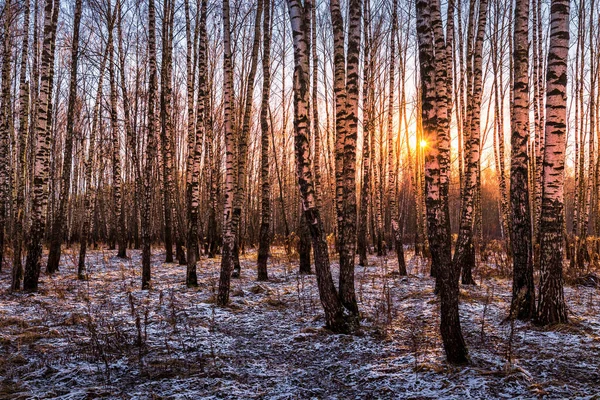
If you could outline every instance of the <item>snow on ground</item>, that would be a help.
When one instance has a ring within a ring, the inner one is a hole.
[[[357,335],[335,335],[322,328],[324,323],[314,276],[298,276],[297,262],[288,259],[281,249],[275,249],[269,264],[270,282],[256,283],[255,252],[242,256],[242,278],[232,280],[230,307],[217,308],[212,301],[217,284],[220,259],[202,259],[198,266],[199,288],[185,288],[185,266],[162,263],[164,253],[153,255],[153,290],[140,291],[141,252],[130,251],[131,259],[120,260],[110,250],[91,251],[88,257],[90,281],[76,281],[76,255],[67,249],[57,276],[42,275],[39,293],[8,293],[10,273],[0,273],[0,398],[21,399],[30,398],[205,399],[364,399],[369,398],[454,399],[539,398],[598,398],[600,394],[600,294],[597,288],[566,287],[571,324],[544,330],[529,323],[505,322],[510,302],[510,281],[476,273],[477,287],[462,287],[460,309],[464,334],[470,351],[471,363],[468,367],[452,367],[445,363],[438,331],[439,307],[425,261],[408,253],[409,277],[398,277],[394,257],[370,257],[370,266],[356,268],[356,291],[363,318]],[[337,280],[337,266],[332,266]]]

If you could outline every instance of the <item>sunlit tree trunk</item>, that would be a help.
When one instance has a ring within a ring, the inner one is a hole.
[[[33,173],[35,166],[35,162],[31,162],[35,159],[36,153],[36,145],[37,143],[36,128],[37,115],[38,111],[37,106],[39,97],[40,83],[40,59],[41,55],[40,36],[40,25],[39,20],[40,8],[38,0],[34,0],[33,32],[32,37],[32,60],[30,74],[30,116],[29,131],[27,145],[27,159],[31,161],[27,163],[26,186],[26,191],[27,197],[30,197],[31,189],[31,184],[33,180]],[[28,220],[30,217],[29,213],[30,209],[26,212]]]
[[[23,7],[23,17],[21,57],[19,83],[19,142],[17,165],[16,200],[15,230],[14,235],[12,276],[11,279],[11,290],[20,290],[23,275],[22,254],[22,250],[24,235],[25,192],[27,165],[26,152],[29,127],[29,94],[30,86],[26,76],[27,74],[27,65],[29,49],[30,4],[29,0],[25,0]]]
[[[257,265],[257,279],[260,281],[268,280],[267,262],[269,254],[270,244],[270,223],[271,215],[269,170],[270,166],[269,161],[269,131],[270,127],[268,118],[271,80],[270,65],[271,27],[271,0],[264,0],[263,33],[263,48],[262,67],[263,77],[262,100],[260,114],[261,134],[261,223],[259,237],[259,244]]]
[[[382,168],[382,152],[383,146],[379,145],[379,159],[376,158],[377,153],[375,144],[374,146],[373,144],[371,160],[373,173],[373,186],[371,195],[373,196],[375,230],[373,240],[377,256],[380,257],[385,255],[387,251],[384,245],[383,230],[383,184],[384,178]],[[373,133],[379,131],[378,137],[373,136],[373,142],[383,143],[382,130],[375,127],[375,121],[373,121],[374,131]]]
[[[192,157],[191,168],[189,172],[189,205],[187,227],[187,248],[188,250],[186,283],[188,287],[197,286],[197,277],[196,264],[199,253],[198,244],[198,220],[199,216],[200,188],[199,182],[201,162],[201,144],[206,132],[206,55],[207,36],[206,33],[207,1],[203,0],[201,7],[199,26],[199,43],[197,56],[198,62],[198,96],[197,101],[195,138],[188,138],[194,142]],[[188,79],[188,90],[193,90],[191,83]],[[190,118],[194,117],[192,109],[191,114]]]
[[[506,243],[510,243],[509,236],[509,222],[510,216],[505,169],[504,114],[504,105],[505,89],[502,66],[506,51],[503,40],[505,36],[506,19],[503,14],[506,7],[501,0],[495,0],[493,3],[493,24],[490,44],[492,69],[494,77],[493,82],[494,108],[493,142],[495,166],[497,173],[498,182],[500,194],[500,209],[502,236]]]
[[[533,32],[532,37],[533,69],[533,80],[534,84],[533,93],[533,106],[535,122],[534,126],[535,132],[535,157],[534,161],[535,165],[534,175],[535,179],[534,191],[533,228],[533,240],[536,244],[539,239],[539,230],[541,206],[542,186],[542,172],[544,132],[543,99],[544,82],[543,65],[543,54],[541,4],[541,0],[532,0],[532,24]],[[534,262],[539,263],[538,257],[534,256]]]
[[[161,134],[160,133],[162,156],[162,162],[161,169],[163,181],[162,193],[163,197],[164,227],[165,245],[166,251],[165,262],[169,263],[173,262],[173,200],[174,196],[173,155],[173,129],[172,112],[173,108],[172,103],[172,59],[171,38],[173,27],[171,19],[171,9],[173,5],[171,0],[163,0],[162,48],[161,79],[160,108]]]
[[[312,245],[310,231],[305,217],[302,211],[302,204],[300,201],[299,208],[298,243],[297,248],[299,259],[299,274],[311,274],[311,255]],[[314,68],[317,64],[318,60],[315,58],[313,60],[312,94],[309,115],[312,111],[312,130],[309,129],[309,143],[314,140],[316,146],[320,144],[318,136],[319,133],[318,128],[317,93],[315,90],[317,76],[313,75],[318,71]],[[308,43],[312,57],[316,56],[316,50],[312,47],[316,42],[316,36],[313,35],[317,21],[312,17],[317,15],[311,0],[305,3],[305,12],[311,16],[309,25],[311,31],[306,35],[312,40]],[[321,174],[318,161],[319,155],[317,146],[315,152],[312,156],[314,176],[314,185],[316,206],[321,210],[320,195],[321,191],[320,182],[317,178],[317,173]],[[282,159],[283,165],[287,165],[285,153],[284,150]],[[285,64],[282,71],[282,79],[285,79]],[[288,120],[284,113],[284,126]],[[285,131],[283,135],[283,140],[286,141]],[[285,50],[282,58],[285,62]]]
[[[598,170],[596,164],[600,154],[596,156],[594,145],[597,133],[597,112],[598,76],[598,61],[597,59],[598,49],[596,49],[597,44],[594,39],[595,33],[593,27],[593,17],[590,22],[589,37],[590,79],[589,104],[589,130],[590,134],[589,141],[589,175],[594,177],[594,181],[588,184],[588,194],[586,210],[586,219],[584,232],[587,236],[588,230],[588,226],[593,215],[592,210],[594,198],[598,204],[599,199],[595,193],[598,177]],[[595,11],[596,7],[596,0],[591,0],[590,9]],[[598,225],[595,229],[598,230]]]
[[[285,236],[284,241],[286,249],[286,254],[290,255],[291,249],[291,234],[288,220],[286,203],[284,197],[284,184],[283,169],[280,165],[276,151],[277,147],[275,139],[275,130],[271,128],[271,141],[273,149],[274,161],[278,184],[279,200],[280,209],[284,225],[284,230]],[[286,51],[281,51],[281,63],[282,67],[281,72],[281,101],[280,105],[282,110],[282,125],[281,136],[285,139],[287,136],[287,120],[286,81]],[[282,48],[285,49],[287,45],[287,30],[283,28],[282,37]],[[287,15],[283,9],[282,17],[283,21],[286,22],[286,15]],[[285,154],[285,149],[282,153]]]
[[[44,226],[52,223],[52,217],[54,213],[56,201],[55,193],[56,171],[56,158],[52,156],[57,149],[58,136],[54,120],[57,116],[59,100],[59,94],[61,90],[60,84],[62,80],[58,81],[59,85],[55,93],[54,88],[54,77],[56,70],[56,64],[53,59],[49,66],[48,80],[49,82],[48,93],[49,93],[47,110],[47,125],[48,137],[50,141],[49,148],[50,149],[48,179],[48,203],[45,209],[43,218],[45,219]],[[51,38],[50,55],[51,53],[55,59],[56,36],[58,21],[59,7],[55,4],[53,8]],[[43,241],[47,242],[49,230],[45,228],[44,231]]]
[[[574,122],[573,126],[574,146],[575,187],[574,196],[574,207],[572,234],[577,235],[581,233],[581,224],[583,220],[583,208],[585,187],[586,183],[585,174],[585,135],[583,111],[583,75],[584,63],[583,48],[585,39],[584,30],[586,17],[584,12],[585,6],[585,0],[578,1],[577,18],[577,36],[574,60],[574,67],[573,74],[575,79],[573,83],[574,89],[573,97],[574,107]],[[579,238],[577,238],[575,248],[579,247]]]
[[[207,230],[207,256],[213,259],[219,247],[219,239],[217,221],[218,193],[220,192],[221,175],[220,174],[221,158],[220,154],[221,148],[218,144],[220,141],[220,135],[215,135],[214,126],[211,115],[213,109],[211,105],[210,96],[207,96],[207,108],[206,129],[207,133],[206,142],[206,159],[209,160],[210,173],[209,186],[209,208]],[[207,93],[212,93],[211,87],[207,87]],[[217,143],[213,145],[213,142]]]
[[[240,235],[239,225],[244,201],[246,182],[246,168],[251,114],[254,82],[258,61],[258,50],[260,39],[260,23],[262,12],[262,0],[259,0],[255,18],[254,31],[254,38],[252,47],[251,64],[247,82],[246,95],[244,102],[241,133],[237,141],[237,166],[235,165],[233,154],[229,154],[236,149],[227,146],[234,145],[235,140],[233,132],[229,133],[228,126],[225,130],[226,137],[227,166],[225,208],[224,238],[223,250],[219,283],[219,291],[217,301],[218,305],[226,305],[229,300],[229,294],[230,280],[232,276],[239,277],[240,273],[240,267],[238,258]],[[233,102],[226,99],[233,97],[233,73],[231,65],[231,53],[226,47],[230,47],[229,40],[225,39],[224,65],[225,75],[224,84],[225,110],[225,125],[229,124],[227,107],[231,109]],[[229,2],[225,0],[223,4],[224,36],[230,36],[229,9]],[[229,172],[231,166],[234,182],[229,184]],[[230,193],[233,197],[230,211],[228,210]]]
[[[409,41],[410,39],[408,34],[398,35],[399,72],[398,87],[399,92],[398,123],[396,147],[396,160],[397,170],[402,172],[402,181],[397,181],[394,188],[398,204],[397,210],[398,214],[398,230],[397,234],[400,240],[399,245],[396,246],[396,253],[399,265],[398,268],[400,273],[407,274],[406,262],[404,254],[403,242],[408,210],[408,200],[412,194],[412,156],[408,138],[409,122],[408,124],[406,94],[406,68],[408,56]],[[453,18],[454,8],[453,0],[449,4],[449,12],[448,16],[450,23],[447,27],[448,32],[453,32],[454,28]],[[402,20],[402,24],[410,22],[410,16],[407,12]],[[404,147],[406,154],[402,151],[403,135],[405,139]],[[449,73],[450,87],[452,86],[452,75]],[[410,32],[410,25],[408,25],[406,30]],[[448,43],[453,43],[453,39]],[[404,129],[404,135],[401,134]]]
[[[154,159],[156,156],[156,148],[157,142],[156,138],[157,120],[156,110],[157,96],[157,77],[158,71],[156,57],[156,12],[154,0],[149,0],[148,5],[148,44],[149,76],[147,110],[147,129],[146,152],[146,162],[144,170],[144,197],[142,207],[142,225],[142,290],[150,289],[151,283],[151,231],[150,210],[153,194],[153,189],[152,184]]]
[[[38,111],[35,122],[36,143],[34,175],[32,193],[31,224],[23,285],[25,290],[33,291],[37,290],[40,270],[41,266],[42,246],[45,224],[44,217],[48,201],[48,184],[50,153],[50,133],[48,129],[48,120],[50,97],[50,86],[51,66],[54,62],[53,41],[56,37],[52,34],[56,21],[54,17],[54,11],[58,16],[59,0],[46,0],[44,22],[44,37],[41,64],[41,83],[37,106]]]
[[[127,88],[125,56],[123,45],[122,18],[122,0],[117,0],[117,29],[118,41],[119,63],[120,81],[124,119],[124,124],[126,135],[128,148],[133,166],[133,174],[135,181],[133,185],[133,205],[132,209],[133,217],[132,219],[133,223],[129,228],[129,232],[134,236],[135,248],[139,249],[138,214],[140,198],[143,192],[143,184],[141,180],[142,175],[138,152],[138,146],[137,133],[135,128],[136,124],[132,119],[132,106],[130,103],[130,97]],[[140,78],[136,78],[136,94],[137,92],[137,83]],[[133,114],[137,113],[134,107]]]
[[[96,140],[100,116],[100,110],[102,99],[104,76],[108,55],[109,47],[107,46],[100,64],[98,75],[98,84],[96,92],[95,104],[92,113],[92,121],[89,142],[87,159],[85,165],[85,177],[84,181],[86,186],[83,203],[83,220],[80,237],[80,246],[78,266],[78,279],[87,279],[87,268],[85,263],[87,247],[95,204],[93,204],[92,198],[94,194],[92,178],[92,174],[94,169],[94,163]],[[108,35],[111,36],[112,28],[109,23],[108,31]]]
[[[392,27],[390,37],[389,89],[388,98],[387,124],[388,144],[388,192],[392,231],[393,238],[398,260],[399,273],[403,276],[407,274],[404,258],[402,238],[402,232],[399,224],[398,207],[396,199],[398,197],[396,180],[398,173],[398,168],[395,164],[393,123],[394,107],[395,73],[396,59],[396,39],[398,27],[398,4],[397,0],[393,0],[392,23]]]
[[[303,211],[310,231],[315,258],[315,266],[321,303],[325,312],[326,325],[335,332],[347,332],[349,328],[342,305],[335,288],[330,270],[328,248],[319,209],[316,204],[310,157],[309,134],[310,127],[309,120],[309,59],[310,55],[308,35],[309,31],[310,9],[306,4],[302,5],[300,0],[287,0],[288,8],[292,30],[294,49],[294,136],[297,177],[302,200]]]
[[[6,216],[9,197],[9,153],[9,143],[12,135],[11,128],[12,124],[11,86],[12,49],[11,32],[11,21],[13,14],[13,6],[11,0],[6,0],[2,11],[3,21],[2,67],[1,78],[2,78],[0,98],[0,273],[2,270],[4,255],[4,248],[5,228],[7,225],[7,220]]]
[[[529,168],[527,146],[529,134],[529,115],[528,36],[529,0],[517,0],[515,10],[513,69],[514,69],[512,106],[511,115],[511,164],[510,187],[511,213],[511,241],[513,257],[513,294],[511,308],[511,316],[520,319],[529,319],[533,317],[535,312],[535,298],[533,278],[531,216],[530,210],[528,172]]]
[[[563,232],[564,210],[564,170],[566,143],[566,107],[567,65],[569,42],[569,0],[552,0],[550,13],[551,17],[550,43],[549,48],[546,81],[546,109],[542,204],[540,232],[540,264],[541,268],[539,292],[538,319],[543,325],[567,322],[567,313],[563,290]]]
[[[344,307],[357,316],[358,310],[354,288],[354,261],[356,246],[356,184],[355,180],[356,160],[356,145],[358,125],[358,96],[359,92],[358,79],[361,32],[361,20],[362,8],[360,0],[353,0],[349,1],[348,22],[347,55],[345,53],[345,45],[344,24],[338,0],[331,0],[330,5],[334,43],[334,87],[336,110],[336,143],[335,147],[336,169],[336,205],[338,217],[338,247],[340,262],[340,273],[339,284],[340,298]]]
[[[478,189],[480,166],[481,147],[480,132],[480,116],[483,87],[482,64],[483,54],[483,42],[487,18],[488,4],[487,0],[479,0],[479,13],[475,29],[474,17],[476,1],[471,0],[471,16],[470,21],[473,25],[468,28],[469,32],[476,32],[475,37],[468,39],[467,64],[467,98],[466,133],[465,151],[466,155],[463,188],[461,199],[461,215],[459,233],[454,255],[453,262],[462,273],[462,284],[475,284],[472,275],[472,270],[475,266],[475,252],[473,236],[473,231],[475,208],[475,200]]]
[[[454,90],[454,103],[456,112],[457,138],[458,178],[459,176],[459,193],[463,193],[464,175],[465,170],[464,165],[465,130],[466,118],[465,95],[465,69],[464,65],[466,60],[464,56],[463,12],[462,5],[464,0],[456,0],[456,10],[458,15],[457,22],[457,37],[452,33],[453,70],[452,79]],[[447,26],[448,35],[450,33],[449,24]]]
[[[205,119],[206,146],[205,150],[206,154],[205,158],[207,166],[209,170],[208,191],[208,221],[206,231],[206,253],[209,258],[214,258],[217,251],[218,244],[217,219],[218,195],[221,180],[220,173],[221,160],[220,153],[220,136],[215,134],[212,113],[213,115],[213,102],[211,96],[214,81],[210,78],[211,74],[208,73],[206,84],[205,101],[205,108],[206,112]],[[216,144],[212,143],[216,140]]]
[[[123,206],[123,189],[121,173],[121,150],[118,117],[117,102],[116,64],[114,58],[115,49],[114,42],[114,35],[111,34],[109,45],[109,75],[110,93],[109,97],[110,101],[111,139],[112,145],[112,171],[113,217],[112,227],[116,232],[113,236],[116,240],[118,248],[117,257],[122,258],[126,258],[126,236],[125,213]],[[118,17],[114,11],[111,23],[114,27],[115,18]],[[119,0],[116,1],[115,10],[119,7]]]
[[[313,4],[311,8],[311,41],[312,63],[312,124],[313,128],[312,133],[314,145],[313,167],[314,171],[315,191],[317,198],[317,206],[321,207],[322,200],[321,179],[321,165],[320,161],[321,153],[321,134],[319,122],[318,101],[318,74],[319,60],[317,54],[317,26],[316,11],[317,5]]]
[[[234,265],[232,277],[240,277],[239,247],[242,243],[241,218],[242,212],[245,204],[244,199],[247,195],[247,186],[246,182],[248,175],[247,167],[248,163],[248,149],[250,138],[250,128],[253,100],[254,88],[254,84],[258,63],[258,59],[260,40],[260,24],[262,16],[263,0],[258,0],[254,26],[254,35],[250,62],[250,66],[247,78],[243,108],[241,129],[241,133],[238,137],[237,172],[237,176],[236,191],[234,197],[232,224],[236,236],[233,261]]]
[[[467,350],[462,334],[458,310],[458,284],[459,272],[452,264],[448,195],[450,154],[450,142],[448,120],[447,71],[448,58],[442,27],[439,0],[416,0],[417,36],[419,48],[419,59],[422,103],[421,108],[423,132],[429,144],[425,150],[425,189],[429,243],[432,259],[432,268],[436,267],[441,307],[441,315],[440,327],[442,339],[448,362],[458,364],[467,362]]]
[[[64,225],[66,206],[68,202],[71,183],[71,178],[73,143],[77,95],[77,69],[79,57],[79,32],[82,10],[82,0],[77,0],[75,5],[71,54],[71,66],[66,133],[62,174],[60,197],[57,214],[54,219],[50,241],[50,249],[48,259],[47,269],[48,273],[53,273],[57,271],[59,266],[61,254],[61,247]]]
[[[186,245],[188,254],[188,275],[193,274],[191,270],[195,270],[198,256],[199,256],[197,222],[195,228],[192,224],[193,214],[199,211],[192,209],[192,196],[193,186],[192,181],[194,173],[194,166],[196,142],[195,105],[194,101],[196,64],[198,55],[198,49],[196,49],[196,44],[197,35],[200,25],[197,21],[194,38],[192,35],[190,11],[189,0],[185,0],[184,3],[186,34],[186,73],[187,137],[187,149],[186,172],[185,180],[186,184],[187,237]],[[189,254],[194,251],[196,254]]]
[[[424,153],[427,143],[423,137],[422,116],[420,112],[417,118],[416,147],[414,168],[415,176],[415,184],[416,222],[415,245],[415,255],[424,256],[429,256],[429,251],[428,240],[426,231],[427,227],[425,199],[424,192],[425,186],[423,162]],[[417,109],[422,109],[422,103],[421,96],[417,97]],[[435,277],[435,270],[432,265],[430,273],[431,277]]]
[[[173,59],[175,19],[175,1],[171,0],[168,5],[168,29],[164,30],[169,32],[166,37],[167,59],[163,54],[163,64],[166,79],[163,81],[165,105],[166,112],[164,114],[166,122],[164,126],[166,130],[166,138],[170,145],[162,149],[167,152],[168,157],[163,160],[170,161],[164,165],[171,171],[168,175],[168,182],[169,196],[167,204],[170,208],[171,216],[171,240],[175,242],[175,256],[178,261],[179,265],[187,265],[186,255],[184,249],[185,240],[186,236],[184,232],[185,227],[180,210],[179,203],[179,187],[177,161],[177,131],[176,122],[178,111],[178,103],[173,93]],[[167,22],[163,20],[163,24]]]
[[[221,305],[226,305],[229,300],[229,290],[231,274],[233,267],[233,249],[237,227],[233,227],[233,211],[235,191],[236,169],[235,161],[236,157],[236,141],[233,129],[233,117],[232,113],[233,101],[233,77],[231,45],[230,10],[229,0],[223,0],[223,44],[224,48],[223,57],[223,95],[225,150],[226,157],[225,162],[226,174],[225,179],[223,237],[222,257],[219,284],[219,294],[216,302]]]
[[[371,53],[370,10],[370,2],[366,1],[364,5],[364,54],[363,58],[364,62],[363,73],[364,80],[363,87],[363,137],[362,160],[362,177],[360,197],[360,204],[358,220],[357,241],[359,260],[359,265],[364,266],[368,266],[367,253],[367,235],[369,194],[372,190],[370,177],[371,169],[371,132],[373,128],[372,120],[374,112],[373,108],[374,92],[373,72],[374,66],[374,58]]]
[[[590,84],[589,89],[588,112],[589,131],[588,140],[588,177],[594,176],[595,152],[595,119],[594,100],[596,88],[596,80],[594,74],[594,64],[593,27],[593,19],[590,19],[589,28],[590,29],[586,29],[585,18],[578,23],[582,28],[581,35],[584,43],[586,30],[590,31],[590,47],[589,51],[590,55]],[[592,199],[592,190],[594,186],[592,179],[581,180],[585,183],[585,190],[582,186],[583,197],[582,202],[579,235],[579,242],[576,259],[577,261],[577,266],[581,271],[585,266],[585,262],[589,261],[590,257],[587,246],[587,240]],[[585,63],[585,59],[582,54],[582,68],[579,70],[581,75],[579,79],[584,83]],[[583,89],[579,94],[581,107],[585,107]],[[590,10],[594,10],[595,1],[591,0]],[[584,130],[584,121],[582,118],[581,129]],[[582,6],[585,6],[585,2],[582,2]]]
[[[590,92],[590,131],[592,135],[596,135],[597,144],[599,142],[598,154],[595,161],[594,182],[595,180],[594,196],[596,200],[593,215],[594,216],[595,236],[600,236],[600,128],[600,106],[600,100],[599,96],[600,92],[598,85],[600,81],[600,52],[598,49],[600,42],[600,23],[595,30],[590,29],[590,35],[595,35],[595,40],[590,40],[590,57],[592,61],[592,67],[590,72],[592,77],[591,87],[595,90]]]

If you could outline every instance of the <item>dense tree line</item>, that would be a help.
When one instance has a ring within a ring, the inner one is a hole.
[[[165,262],[186,265],[186,286],[197,286],[197,264],[201,257],[222,257],[216,303],[227,306],[232,278],[243,275],[239,255],[256,246],[258,280],[268,280],[270,246],[282,245],[290,257],[298,253],[300,273],[311,273],[313,261],[327,327],[336,332],[353,332],[361,323],[354,285],[355,264],[368,265],[367,253],[382,257],[393,251],[400,276],[408,273],[405,248],[430,261],[441,305],[441,332],[448,361],[462,364],[469,359],[459,320],[459,284],[475,285],[474,275],[491,239],[499,241],[512,262],[513,300],[509,317],[549,324],[568,322],[563,290],[565,266],[579,274],[599,261],[600,181],[599,133],[600,9],[595,0],[514,0],[418,0],[403,2],[396,0],[153,0],[137,3],[126,0],[5,0],[1,6],[0,159],[0,268],[12,271],[11,290],[37,290],[43,264],[47,274],[57,273],[64,247],[79,246],[78,279],[87,280],[86,252],[105,244],[118,257],[127,258],[129,249],[142,249],[142,289],[152,289],[151,253],[165,250]],[[334,283],[333,263],[339,267],[339,281]]]

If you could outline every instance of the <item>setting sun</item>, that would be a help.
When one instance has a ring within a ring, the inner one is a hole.
[[[420,145],[422,148],[427,147],[427,141],[425,140],[421,140],[420,143]]]

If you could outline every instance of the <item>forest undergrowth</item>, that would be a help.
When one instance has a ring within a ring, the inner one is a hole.
[[[502,273],[501,257],[497,254],[478,266],[474,273],[477,286],[461,286],[461,319],[472,362],[466,367],[452,367],[445,362],[438,326],[439,306],[427,261],[407,251],[409,277],[398,276],[395,256],[369,257],[369,267],[356,267],[356,292],[362,316],[360,331],[355,335],[333,335],[325,329],[314,275],[298,275],[296,260],[287,256],[282,248],[273,248],[268,282],[256,282],[255,250],[242,255],[242,277],[232,281],[230,306],[222,309],[214,304],[221,258],[199,260],[197,290],[185,287],[185,266],[163,263],[164,253],[153,254],[153,278],[151,291],[139,290],[141,252],[132,250],[130,259],[113,258],[113,252],[98,250],[89,253],[89,282],[76,280],[76,255],[72,249],[66,249],[59,272],[52,277],[43,273],[39,293],[8,293],[10,273],[0,273],[0,399],[53,398],[69,399],[90,398],[144,399],[149,398],[258,398],[281,399],[312,398],[401,398],[424,399],[451,398],[597,398],[600,394],[600,293],[598,288],[574,285],[564,287],[571,323],[542,329],[531,323],[507,320],[511,297],[511,280]],[[337,265],[332,268],[337,281]]]

